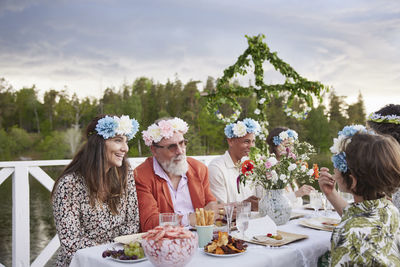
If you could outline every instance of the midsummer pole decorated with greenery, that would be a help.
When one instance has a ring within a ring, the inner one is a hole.
[[[235,122],[240,116],[242,109],[237,99],[255,94],[257,101],[257,107],[255,111],[254,118],[259,121],[264,133],[260,139],[265,140],[265,136],[268,132],[266,128],[268,125],[266,114],[266,105],[270,102],[272,98],[277,97],[282,94],[287,97],[287,106],[291,106],[295,98],[303,99],[304,103],[299,108],[303,108],[303,113],[293,113],[297,119],[305,116],[308,109],[313,106],[313,96],[322,101],[322,93],[329,88],[317,81],[310,81],[298,74],[292,67],[277,56],[277,52],[271,52],[267,44],[263,40],[266,36],[262,34],[252,37],[246,36],[248,43],[248,48],[240,55],[235,63],[224,70],[223,76],[218,80],[215,91],[211,92],[207,95],[207,108],[209,112],[216,115],[218,119],[225,123]],[[284,84],[266,84],[264,81],[264,73],[263,64],[266,60],[273,65],[275,69],[281,73],[285,78]],[[250,85],[246,87],[236,84],[230,84],[231,79],[238,75],[245,75],[252,69],[251,61],[253,65],[255,80],[254,86]],[[226,116],[221,113],[221,106],[228,105],[232,110],[231,116]],[[267,148],[266,142],[260,142],[257,146],[261,151],[266,152]],[[288,109],[285,111],[292,111]]]

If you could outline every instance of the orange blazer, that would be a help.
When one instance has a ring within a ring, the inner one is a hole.
[[[154,173],[153,164],[153,157],[149,157],[140,165],[134,169],[134,174],[138,199],[141,231],[147,231],[159,225],[159,213],[174,212],[173,204],[167,182],[163,179]],[[210,202],[216,200],[209,187],[208,168],[202,163],[192,158],[188,157],[187,159],[189,167],[187,174],[189,191],[194,209],[204,207]]]

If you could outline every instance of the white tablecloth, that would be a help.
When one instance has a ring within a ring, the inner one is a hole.
[[[317,266],[318,257],[325,253],[330,247],[330,242],[331,232],[316,230],[303,227],[296,223],[301,219],[293,220],[282,226],[278,226],[278,229],[283,231],[300,234],[304,234],[310,237],[278,248],[273,248],[249,244],[247,252],[242,255],[231,257],[215,257],[204,254],[201,247],[187,266],[194,267],[207,267],[216,266],[221,267],[225,266],[234,267],[240,267],[244,266],[249,267],[267,266],[270,267],[274,266],[278,267],[297,266],[301,267],[306,266],[312,267]],[[102,252],[108,248],[112,247],[112,244],[107,244],[78,250],[72,260],[70,267],[79,267],[94,266],[98,267],[115,266],[126,266],[126,263],[117,262],[109,258],[106,259],[102,258]],[[147,259],[146,261],[135,263],[135,267],[148,267],[153,266]],[[339,217],[334,213],[330,213],[331,217]],[[293,210],[296,212],[308,212],[304,210]]]

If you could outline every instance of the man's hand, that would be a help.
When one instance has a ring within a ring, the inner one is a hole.
[[[301,197],[305,195],[309,195],[311,192],[315,190],[312,186],[308,185],[304,185],[300,187],[295,193],[296,197]]]
[[[259,198],[257,198],[257,197],[253,195],[254,196],[251,196],[244,201],[247,201],[251,203],[251,211],[258,211],[258,208]]]

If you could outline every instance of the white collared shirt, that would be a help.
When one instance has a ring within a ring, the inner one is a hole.
[[[217,158],[210,162],[208,166],[209,171],[210,189],[214,196],[220,201],[225,203],[234,202],[239,202],[244,200],[251,196],[256,194],[255,188],[249,184],[244,185],[242,184],[239,185],[240,193],[238,193],[237,186],[237,178],[239,175],[239,170],[234,164],[230,155],[228,151],[226,151],[225,154]]]
[[[188,219],[188,215],[190,212],[194,212],[194,210],[188,186],[188,179],[186,174],[182,175],[176,190],[175,190],[169,177],[166,173],[162,168],[155,157],[153,157],[153,167],[155,174],[163,179],[167,182],[174,209],[174,212],[183,216],[182,220],[182,224],[185,226],[189,224]]]

